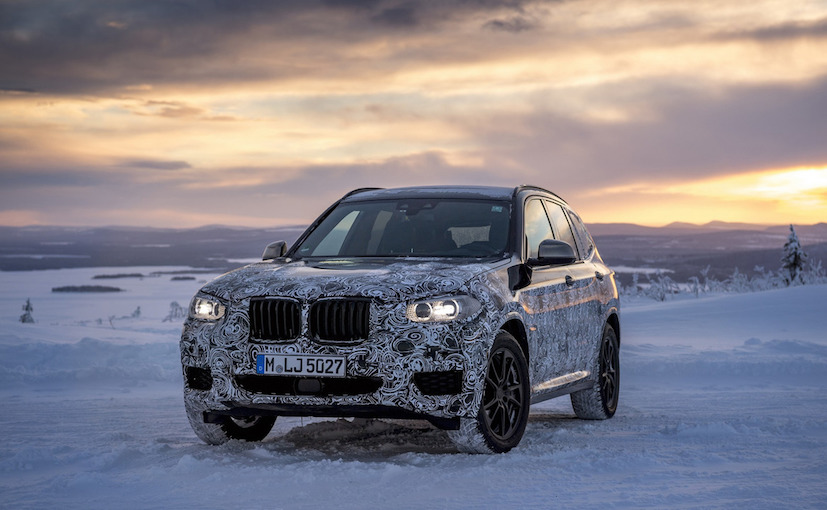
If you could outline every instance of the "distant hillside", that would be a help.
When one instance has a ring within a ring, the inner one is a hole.
[[[627,236],[634,235],[681,236],[739,231],[754,232],[764,232],[770,234],[782,234],[786,237],[789,232],[789,225],[767,225],[713,221],[705,224],[699,225],[687,223],[676,222],[660,227],[650,227],[627,223],[592,223],[588,224],[592,236],[617,235]],[[827,242],[827,223],[822,222],[812,225],[795,225],[796,231],[803,242]]]
[[[646,227],[630,224],[593,224],[589,226],[602,257],[609,265],[631,267],[669,269],[674,280],[684,281],[691,276],[697,276],[702,269],[710,265],[710,276],[723,280],[737,268],[742,272],[751,274],[757,265],[767,270],[778,270],[783,247],[789,235],[789,225],[772,226],[713,222],[704,225],[673,224],[662,227]],[[799,239],[812,260],[822,260],[827,266],[827,222],[813,225],[795,226]],[[631,276],[621,276],[625,283]]]
[[[227,269],[243,265],[236,260],[247,260],[259,257],[268,243],[278,240],[293,243],[305,227],[286,227],[267,229],[256,229],[215,226],[192,229],[165,229],[122,227],[82,228],[60,227],[0,227],[0,270],[22,270],[85,267],[108,267],[175,265]]]
[[[306,227],[300,226],[260,229],[219,226],[208,226],[194,229],[166,229],[119,227],[88,228],[50,227],[0,227],[0,270],[23,270],[83,267],[111,267],[181,265],[228,270],[259,258],[267,244],[276,240],[285,240],[291,245]],[[671,270],[675,280],[684,281],[710,264],[713,277],[724,278],[737,266],[741,272],[751,272],[756,265],[775,271],[780,264],[781,251],[789,232],[789,225],[771,226],[713,222],[705,225],[673,224],[662,227],[648,227],[631,224],[589,224],[603,259],[611,265],[635,268],[658,268]],[[823,260],[827,265],[827,222],[809,226],[795,226],[804,247],[814,260]],[[627,272],[622,278],[632,278]]]

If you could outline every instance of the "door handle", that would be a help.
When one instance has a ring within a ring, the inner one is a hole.
[[[604,279],[604,275],[598,271],[595,272],[595,276],[598,280],[602,281]]]
[[[568,275],[566,275],[565,279],[566,285],[570,287],[574,285],[575,281],[575,280],[572,276]]]

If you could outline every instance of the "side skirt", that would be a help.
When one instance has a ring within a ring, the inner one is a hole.
[[[530,403],[535,404],[540,402],[585,389],[590,388],[594,383],[590,378],[592,372],[586,371],[579,371],[558,377],[532,387],[532,395]]]

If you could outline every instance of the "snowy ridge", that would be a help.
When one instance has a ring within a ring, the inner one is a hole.
[[[717,383],[736,383],[746,377],[787,382],[814,383],[823,382],[827,367],[827,346],[795,340],[772,340],[765,342],[758,339],[749,339],[741,347],[730,350],[697,350],[687,347],[662,347],[649,344],[624,346],[623,351],[623,360],[624,375],[633,381],[645,380],[652,374],[667,374],[672,377],[690,378],[702,382],[704,378],[713,379]]]
[[[144,385],[148,382],[162,382],[174,386],[180,386],[182,378],[177,343],[163,343],[128,345],[119,345],[90,338],[84,338],[75,344],[48,344],[42,343],[7,345],[0,345],[0,384],[4,389],[35,388],[66,388],[72,385],[92,387],[106,385],[118,387],[131,387]]]

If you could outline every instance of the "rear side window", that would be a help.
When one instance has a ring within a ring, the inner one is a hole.
[[[581,257],[585,259],[591,256],[595,249],[594,243],[593,239],[589,233],[582,220],[575,212],[570,210],[568,211],[575,234],[578,240],[578,243],[581,248]]]
[[[578,245],[575,240],[575,238],[568,220],[561,206],[550,201],[546,201],[546,204],[554,233],[556,239],[566,242],[576,251],[578,250]]]

